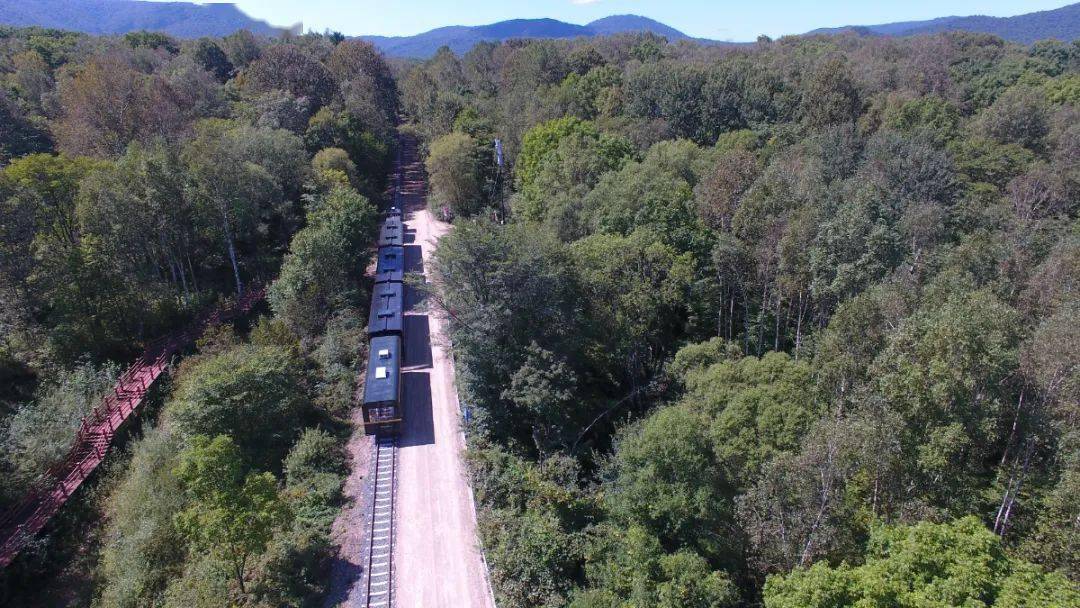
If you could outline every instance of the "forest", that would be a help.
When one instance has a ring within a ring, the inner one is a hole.
[[[430,206],[456,223],[436,254],[434,297],[449,319],[463,401],[472,408],[470,458],[483,542],[499,606],[584,608],[765,606],[769,608],[847,606],[1073,606],[1080,602],[1080,298],[1080,189],[1080,45],[1049,41],[1021,47],[984,34],[951,33],[896,39],[851,36],[762,39],[747,48],[716,48],[640,35],[572,42],[526,41],[478,45],[461,57],[444,50],[403,77],[399,90],[410,125],[429,144]],[[510,162],[499,166],[491,145],[499,137]]]
[[[322,606],[333,555],[329,526],[341,508],[351,401],[364,348],[370,246],[398,131],[421,140],[426,157],[430,208],[455,225],[436,250],[428,298],[448,319],[462,402],[469,406],[468,453],[482,542],[498,604],[504,608],[1076,606],[1080,592],[1080,45],[1046,40],[1027,46],[960,32],[903,38],[807,35],[724,48],[639,34],[576,40],[481,43],[460,57],[445,48],[426,62],[388,61],[363,42],[328,33],[264,39],[247,33],[185,41],[147,32],[99,38],[53,30],[0,29],[0,511],[66,451],[81,419],[144,345],[253,285],[268,285],[268,304],[244,322],[213,327],[181,361],[82,500],[0,577],[9,602],[114,607]]]
[[[357,365],[366,356],[366,269],[395,140],[398,97],[390,67],[369,44],[324,34],[269,40],[242,31],[225,38],[182,41],[145,31],[118,37],[93,37],[51,30],[0,29],[0,465],[0,513],[20,499],[37,477],[68,452],[79,424],[144,345],[179,328],[203,311],[258,285],[267,286],[267,304],[246,320],[211,327],[180,361],[90,485],[0,577],[0,602],[9,605],[132,607],[321,606],[335,553],[329,529],[340,508]]]

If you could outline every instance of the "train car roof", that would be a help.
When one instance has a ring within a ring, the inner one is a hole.
[[[397,336],[379,336],[371,339],[368,365],[364,391],[364,404],[375,404],[396,401],[400,394],[399,390],[401,354],[401,339]]]
[[[400,246],[387,246],[378,248],[378,255],[376,269],[376,282],[402,281],[404,277],[404,247]]]
[[[377,335],[395,332],[401,334],[403,327],[403,284],[398,282],[376,284],[373,288],[368,330],[371,335]]]
[[[404,227],[400,220],[396,218],[389,218],[381,225],[378,243],[379,247],[402,245],[404,236]]]

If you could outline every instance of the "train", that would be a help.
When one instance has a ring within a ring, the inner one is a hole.
[[[403,246],[404,232],[404,226],[400,216],[388,216],[383,222],[380,228],[378,243],[378,247],[384,247]]]
[[[405,230],[400,210],[396,206],[390,208],[384,216],[379,231],[375,280],[368,322],[369,354],[362,406],[364,430],[367,435],[390,436],[399,434],[404,416],[402,397],[402,371],[404,352],[404,276],[405,272],[404,243]]]

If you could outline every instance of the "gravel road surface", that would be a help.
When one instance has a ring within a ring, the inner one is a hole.
[[[444,323],[436,314],[429,314],[424,303],[407,296],[405,301],[412,306],[405,318],[405,368],[404,381],[405,421],[399,444],[398,489],[395,518],[397,534],[395,545],[396,605],[401,608],[495,608],[477,535],[475,507],[463,456],[466,447],[462,433],[454,368],[443,329]],[[425,207],[422,168],[407,154],[405,199],[406,221],[406,268],[414,272],[422,271],[430,281],[429,259],[439,238],[446,233],[450,225],[437,221]]]

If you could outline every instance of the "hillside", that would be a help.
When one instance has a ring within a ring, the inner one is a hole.
[[[671,40],[688,39],[687,35],[671,27],[648,18],[634,15],[620,15],[603,18],[585,25],[572,24],[552,19],[515,19],[482,26],[452,26],[440,28],[412,36],[387,37],[383,36],[362,36],[389,56],[422,58],[431,56],[443,45],[459,54],[465,53],[477,43],[486,41],[499,42],[516,38],[533,38],[564,39],[646,31],[655,33]]]
[[[809,34],[833,34],[845,32],[853,32],[865,35],[902,36],[935,33],[949,31],[968,31],[992,34],[1013,42],[1028,44],[1042,39],[1053,38],[1065,41],[1072,41],[1080,38],[1080,2],[1057,9],[1019,15],[1011,17],[969,16],[952,16],[923,21],[900,22],[874,25],[850,26],[812,30]]]
[[[648,18],[635,15],[614,15],[593,21],[586,26],[590,30],[596,35],[609,35],[627,32],[640,31],[649,31],[672,40],[687,39],[687,35],[676,29]]]
[[[356,451],[346,454],[361,360],[367,361],[367,324],[354,322],[369,305],[364,273],[374,259],[372,244],[394,150],[397,87],[389,66],[364,43],[314,35],[304,40],[329,51],[320,57],[268,37],[213,38],[155,53],[115,38],[4,27],[0,37],[0,295],[0,606],[139,606],[150,608],[210,606],[321,606],[338,551],[330,528],[346,500],[341,490],[350,461],[364,462]],[[223,515],[253,542],[241,558],[215,562],[207,577],[186,566],[218,558],[229,533],[202,523],[180,524],[217,499],[187,491],[209,478],[179,463],[209,462],[227,504],[240,506],[245,490],[264,510]],[[195,407],[225,426],[194,431],[177,394],[205,390],[221,397],[214,408],[198,396]],[[220,67],[239,46],[249,60],[242,78],[228,85],[229,70],[203,74],[207,58]],[[272,344],[244,330],[271,322],[292,337]],[[331,117],[317,142],[305,140],[308,113]],[[64,260],[53,275],[32,261],[35,249]],[[39,288],[46,283],[71,289],[66,304]],[[260,303],[264,296],[289,309],[289,320]],[[332,79],[329,69],[363,57],[339,71],[348,87]],[[303,120],[280,121],[282,101]],[[318,362],[315,345],[338,351]],[[47,115],[41,100],[56,100]],[[49,229],[64,223],[65,237]]]
[[[0,0],[0,24],[20,26],[37,26],[76,31],[99,35],[118,34],[141,30],[162,31],[181,38],[194,38],[206,36],[224,36],[241,29],[264,35],[276,35],[281,30],[263,21],[251,18],[232,4],[196,4],[188,2],[173,2],[163,3],[132,0],[36,0],[29,2],[22,0]]]
[[[263,35],[275,35],[282,29],[251,17],[232,4],[198,4],[191,2],[154,2],[136,0],[0,0],[0,25],[37,26],[77,31],[100,35],[117,34],[140,30],[162,31],[181,38],[227,35],[242,28]],[[672,40],[692,39],[679,30],[646,17],[635,15],[614,15],[581,25],[550,19],[516,19],[478,26],[447,26],[410,36],[361,36],[390,56],[418,58],[430,57],[443,45],[462,55],[480,41],[498,42],[518,38],[566,39],[648,31]],[[927,20],[813,29],[807,35],[849,33],[870,36],[903,36],[961,30],[993,34],[1007,40],[1025,44],[1048,38],[1070,41],[1080,38],[1080,2],[1057,9],[1008,17],[970,16],[950,16]],[[712,40],[693,39],[704,44],[721,44]]]
[[[390,56],[420,58],[430,57],[443,45],[457,53],[462,55],[479,42],[488,41],[499,42],[515,38],[540,38],[559,39],[611,35],[629,32],[649,31],[673,40],[692,39],[679,30],[645,17],[634,15],[617,15],[600,19],[584,25],[576,25],[552,19],[516,19],[483,26],[457,26],[443,27],[412,36],[362,36]],[[1041,39],[1052,38],[1068,41],[1080,39],[1080,2],[1058,9],[1007,17],[969,16],[951,16],[928,20],[869,25],[856,25],[811,30],[807,35],[849,33],[871,36],[904,36],[962,30],[996,35],[1010,41],[1027,44]],[[705,44],[720,44],[712,40],[693,39]]]

